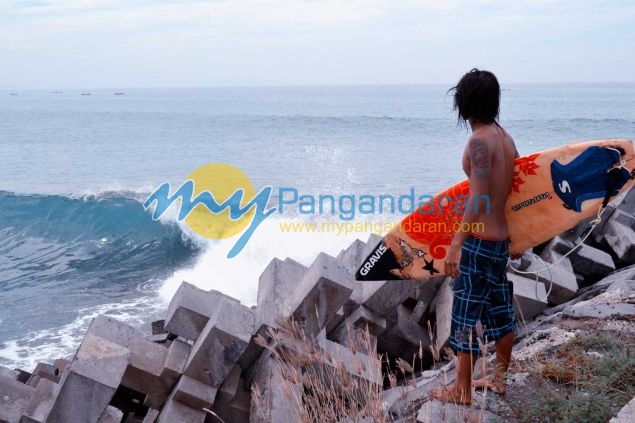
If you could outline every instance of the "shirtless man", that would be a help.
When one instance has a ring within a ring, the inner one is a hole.
[[[445,273],[455,279],[453,289],[452,321],[450,343],[457,355],[456,384],[432,390],[431,396],[444,402],[470,404],[472,400],[472,385],[495,391],[502,395],[505,390],[504,377],[509,365],[514,338],[515,322],[512,300],[512,285],[506,277],[509,235],[504,209],[514,174],[514,160],[518,155],[514,142],[496,120],[499,113],[500,89],[497,79],[491,72],[474,69],[464,75],[454,89],[454,108],[458,113],[459,120],[469,124],[472,131],[463,156],[463,168],[470,181],[470,212],[463,216],[464,227],[481,227],[484,231],[477,233],[457,232],[448,250],[445,265]],[[495,340],[497,364],[490,379],[486,376],[472,383],[473,367],[480,353],[476,327],[480,320],[487,341]],[[488,213],[485,196],[490,198],[490,208]],[[474,198],[479,199],[479,204],[474,204]],[[472,225],[478,222],[484,225]]]

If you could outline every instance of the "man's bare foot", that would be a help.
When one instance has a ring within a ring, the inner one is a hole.
[[[481,378],[473,381],[473,386],[478,389],[487,389],[502,396],[506,393],[506,388],[504,380],[500,380],[495,378],[491,378],[486,376],[486,377]]]
[[[429,393],[430,397],[438,400],[444,403],[451,403],[463,405],[470,405],[472,401],[471,400],[471,391],[461,391],[457,389],[454,385],[450,386],[444,386],[436,388],[431,389]]]

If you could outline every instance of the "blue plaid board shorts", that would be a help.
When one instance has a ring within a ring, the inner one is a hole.
[[[492,241],[471,236],[466,239],[462,248],[459,277],[454,280],[451,330],[450,343],[453,349],[457,352],[480,354],[480,350],[477,338],[476,325],[479,320],[484,328],[483,343],[501,338],[515,330],[515,321],[513,303],[513,286],[506,276],[506,271],[509,254],[508,247],[508,241]]]

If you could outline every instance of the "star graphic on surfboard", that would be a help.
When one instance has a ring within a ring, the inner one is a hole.
[[[422,267],[422,269],[428,271],[432,277],[435,273],[441,273],[436,269],[434,267],[434,259],[428,262],[428,261],[424,259],[425,263],[426,263],[425,266]]]

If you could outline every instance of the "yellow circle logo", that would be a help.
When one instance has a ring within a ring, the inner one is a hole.
[[[241,208],[245,207],[255,196],[255,190],[248,177],[238,169],[230,165],[219,163],[213,163],[196,168],[187,178],[194,183],[193,198],[195,198],[204,191],[208,191],[214,198],[217,204],[223,204],[231,198],[239,199]],[[241,232],[252,220],[255,210],[254,206],[247,212],[233,220],[230,215],[230,210],[236,207],[228,207],[219,213],[213,213],[203,204],[198,204],[188,215],[185,219],[186,224],[195,232],[202,236],[213,239],[223,239],[231,237]],[[243,189],[242,195],[235,194],[238,189]]]

